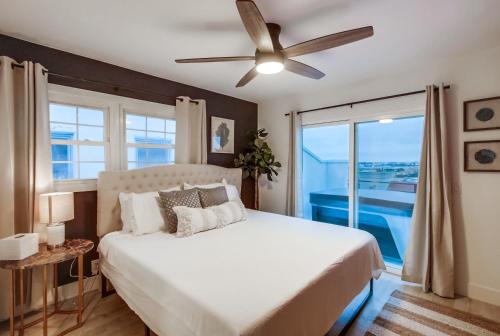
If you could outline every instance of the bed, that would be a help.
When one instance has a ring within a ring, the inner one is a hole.
[[[123,191],[141,192],[170,187],[183,183],[201,184],[219,181],[223,178],[240,188],[242,171],[207,165],[173,165],[120,172],[103,172],[98,179],[98,233],[100,237],[101,272],[112,284],[118,294],[152,331],[159,335],[218,335],[223,336],[252,335],[324,335],[349,304],[373,278],[378,278],[384,267],[379,248],[373,236],[363,231],[252,210],[248,210],[248,219],[221,229],[207,231],[185,238],[177,238],[173,235],[161,232],[138,236],[120,231],[118,192]]]

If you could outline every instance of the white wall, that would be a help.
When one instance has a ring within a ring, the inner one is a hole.
[[[500,96],[500,46],[491,49],[470,53],[454,59],[438,59],[424,68],[412,69],[397,76],[386,77],[383,73],[375,80],[348,87],[334,88],[326,92],[319,92],[313,95],[297,95],[273,99],[259,104],[259,127],[264,127],[270,132],[269,143],[278,158],[284,165],[276,182],[261,187],[261,208],[265,211],[284,213],[285,207],[288,138],[287,121],[283,114],[291,111],[325,106],[363,99],[416,90],[424,88],[426,84],[444,82],[452,85],[452,89],[448,91],[449,128],[451,132],[450,150],[452,154],[451,163],[454,175],[453,193],[456,216],[454,224],[454,236],[457,291],[461,294],[500,305],[500,173],[463,173],[463,141],[478,140],[500,139],[500,130],[463,133],[462,128],[462,105],[464,100],[496,96]],[[355,115],[374,108],[379,109],[394,110],[394,106],[400,104],[403,109],[406,99],[399,99],[399,104],[396,100],[365,104],[329,112],[341,116]]]

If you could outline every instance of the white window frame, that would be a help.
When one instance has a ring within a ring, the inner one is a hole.
[[[105,170],[127,170],[127,155],[126,151],[127,147],[125,133],[125,112],[147,116],[175,120],[175,106],[167,105],[107,94],[52,84],[49,84],[49,102],[65,105],[73,105],[97,109],[105,111],[104,122],[105,164]],[[53,187],[55,191],[91,191],[97,189],[97,179],[77,179],[73,180],[54,180],[54,185]],[[83,144],[102,144],[99,142],[74,141]],[[51,140],[51,144],[58,142]],[[66,144],[69,141],[61,141]]]

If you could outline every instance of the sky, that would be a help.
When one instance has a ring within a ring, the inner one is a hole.
[[[414,118],[407,118],[395,119],[392,123],[386,124],[382,124],[377,121],[360,123],[356,124],[357,162],[412,162],[419,161],[421,144],[423,132],[423,117],[416,117]],[[303,146],[308,149],[323,160],[337,160],[348,161],[349,147],[349,124],[303,128]]]

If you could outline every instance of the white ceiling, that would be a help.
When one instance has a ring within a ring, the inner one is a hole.
[[[315,67],[327,74],[323,79],[316,81],[285,72],[274,75],[260,75],[244,88],[235,88],[235,84],[252,67],[252,62],[196,64],[175,64],[174,58],[247,55],[253,55],[254,48],[240,20],[233,0],[92,0],[78,1],[56,0],[0,0],[0,32],[9,35],[158,76],[257,102],[274,97],[332,89],[343,85],[408,71],[430,63],[433,59],[453,57],[500,44],[500,0],[280,0],[255,0],[267,22],[279,23],[282,27],[281,43],[286,46],[324,35],[368,25],[374,26],[374,37],[334,49],[296,59]]]

